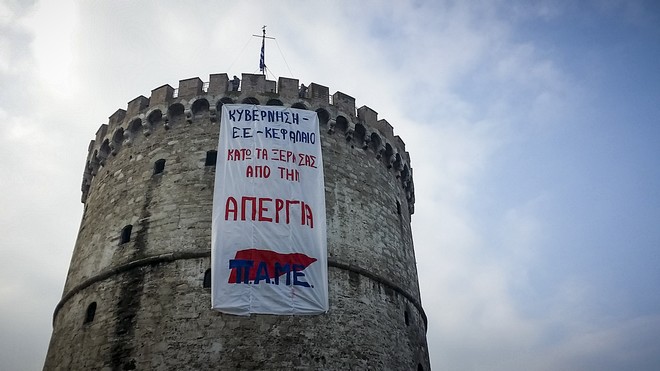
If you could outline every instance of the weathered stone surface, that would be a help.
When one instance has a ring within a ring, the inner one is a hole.
[[[131,117],[118,121],[116,130],[100,130],[90,146],[84,176],[83,200],[85,207],[62,299],[55,309],[54,328],[44,369],[170,370],[174,369],[327,370],[361,369],[402,370],[429,369],[425,317],[421,306],[410,223],[414,200],[412,172],[402,141],[391,141],[391,126],[385,134],[376,127],[360,125],[359,140],[348,133],[354,126],[331,127],[340,114],[356,117],[353,97],[335,92],[335,105],[310,102],[324,119],[320,128],[324,162],[328,239],[330,312],[316,316],[280,316],[258,315],[244,317],[221,314],[210,309],[210,290],[202,287],[205,273],[210,266],[210,233],[215,167],[205,165],[206,152],[217,149],[219,126],[208,109],[186,117],[194,102],[154,89],[159,98],[141,101],[137,115],[147,116],[145,131],[134,131],[129,143],[113,141],[112,134],[121,128],[128,133]],[[283,80],[291,84],[278,97],[259,76],[251,76],[245,91],[227,92],[222,86],[226,75],[219,75],[220,86],[195,99],[206,99],[212,108],[219,108],[221,99],[238,102],[249,96],[264,102],[277,97],[286,107],[299,101],[293,90],[297,80]],[[154,164],[159,160],[166,160],[163,172],[154,175]],[[90,303],[96,303],[94,319],[85,322]],[[131,225],[130,239],[122,244],[122,229]],[[190,79],[196,94],[202,80]],[[102,144],[113,142],[113,155]],[[168,109],[180,103],[184,109]]]

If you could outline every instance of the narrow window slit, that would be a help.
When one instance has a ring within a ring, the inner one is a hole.
[[[91,302],[93,303],[89,304],[86,310],[84,324],[89,323],[93,321],[94,319],[97,305],[96,302]]]
[[[211,151],[207,151],[206,154],[205,166],[215,166],[217,161],[217,151],[213,150],[209,150]]]
[[[210,268],[205,271],[203,282],[203,288],[211,288],[211,270]]]
[[[132,229],[132,225],[126,225],[126,226],[122,228],[120,236],[120,245],[129,242],[130,240]]]
[[[154,164],[154,174],[160,174],[164,171],[166,159],[158,159]]]

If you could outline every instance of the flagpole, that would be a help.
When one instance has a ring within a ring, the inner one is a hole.
[[[274,39],[272,40],[276,39],[272,37],[266,37],[266,26],[265,24],[262,28],[262,34],[261,36],[257,35],[251,35],[253,36],[262,38],[262,45],[261,49],[259,65],[259,69],[264,77],[266,74],[266,70],[267,68],[265,62],[265,39]]]

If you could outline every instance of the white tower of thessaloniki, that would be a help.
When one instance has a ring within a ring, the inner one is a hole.
[[[301,98],[297,79],[279,78],[277,82],[256,74],[242,74],[240,89],[234,90],[226,74],[212,74],[206,84],[199,77],[179,81],[178,90],[166,85],[152,90],[150,98],[139,96],[110,116],[108,124],[101,125],[89,146],[82,183],[84,210],[62,298],[55,307],[52,334],[44,370],[430,370],[426,336],[427,320],[421,304],[410,222],[415,200],[410,157],[401,138],[394,135],[392,126],[369,107],[355,108],[355,99],[339,91],[330,96],[328,87],[313,83]],[[319,118],[324,165],[328,258],[329,312],[315,316],[227,315],[210,309],[210,253],[212,201],[221,107],[225,103],[275,105],[316,111]]]

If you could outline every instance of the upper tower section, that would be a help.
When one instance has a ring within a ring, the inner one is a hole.
[[[355,98],[338,91],[330,96],[328,87],[315,83],[310,83],[304,88],[297,79],[281,77],[277,81],[267,80],[263,74],[242,74],[240,79],[235,76],[231,78],[225,73],[210,75],[207,83],[198,77],[180,80],[177,89],[167,84],[153,89],[149,98],[141,95],[130,101],[125,109],[119,109],[109,117],[108,123],[101,125],[90,145],[83,175],[81,202],[86,202],[92,179],[110,156],[116,156],[123,146],[130,146],[138,135],[148,136],[155,130],[169,130],[172,125],[183,125],[192,123],[195,116],[208,112],[211,122],[217,122],[222,105],[226,103],[235,103],[273,105],[287,105],[293,108],[316,110],[322,130],[329,136],[343,136],[347,145],[372,152],[400,183],[405,192],[409,213],[413,214],[415,196],[409,154],[402,139],[394,133],[393,127],[384,119],[379,119],[376,111],[366,106],[356,107]]]

